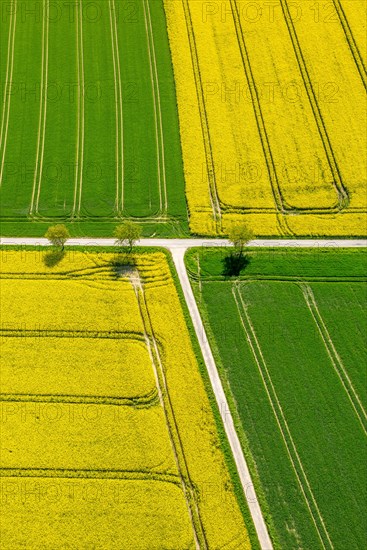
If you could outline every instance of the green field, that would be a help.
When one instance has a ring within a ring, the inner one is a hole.
[[[13,4],[1,1],[1,22],[0,95],[1,99],[0,174],[1,227],[3,235],[41,235],[50,222],[61,220],[69,225],[72,234],[108,235],[117,220],[126,217],[140,220],[144,225],[144,234],[183,234],[188,226],[174,82],[162,0],[97,0],[89,3],[79,0],[75,2],[26,0],[14,0]]]
[[[255,484],[277,548],[328,548],[358,550],[365,546],[366,526],[365,514],[367,478],[365,461],[367,424],[366,327],[366,254],[353,250],[345,252],[308,250],[300,252],[269,250],[248,252],[248,263],[238,279],[226,278],[223,273],[227,251],[197,249],[189,252],[186,258],[196,296],[207,327],[209,339],[229,398],[245,453],[250,463]]]

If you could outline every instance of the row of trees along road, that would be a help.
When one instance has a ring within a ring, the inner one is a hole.
[[[228,233],[228,239],[233,245],[229,250],[229,254],[225,260],[225,273],[228,275],[239,275],[240,271],[246,266],[246,258],[244,253],[246,245],[252,240],[254,236],[251,230],[244,224],[234,224],[230,229]],[[123,248],[127,248],[128,252],[132,252],[134,245],[140,240],[142,232],[140,225],[131,221],[127,220],[116,226],[113,234],[116,246]],[[70,235],[66,226],[62,224],[58,224],[48,228],[45,236],[53,246],[63,252],[66,242],[70,239]]]

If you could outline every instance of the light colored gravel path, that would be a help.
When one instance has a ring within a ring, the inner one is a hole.
[[[233,420],[211,350],[203,323],[197,306],[184,263],[185,248],[173,248],[171,251],[180,282],[201,349],[212,386],[227,436],[233,455],[248,505],[255,527],[259,541],[263,550],[272,550],[273,547],[267,529],[260,506],[256,498],[250,474],[234,425]]]
[[[256,239],[248,243],[248,246],[255,247],[296,248],[359,248],[367,247],[367,239],[294,239],[290,240],[282,239]],[[229,241],[225,239],[205,239],[201,238],[175,239],[163,239],[148,238],[140,240],[139,245],[144,246],[161,247],[166,248],[171,251],[175,249],[188,249],[193,247],[210,246],[225,247],[230,245]],[[115,240],[111,238],[71,238],[67,244],[71,246],[114,246]],[[44,246],[49,244],[45,238],[24,238],[0,237],[0,245],[29,245],[33,246],[37,245]]]
[[[231,244],[225,239],[141,239],[139,244],[144,246],[161,247],[167,248],[171,252],[185,298],[202,352],[227,436],[234,458],[249,508],[261,546],[262,550],[272,550],[273,548],[262,512],[256,497],[248,467],[235,429],[233,420],[207,337],[205,329],[197,306],[184,263],[184,257],[186,250],[193,247],[208,246],[225,247]],[[347,239],[278,240],[255,240],[250,242],[249,246],[257,247],[298,248],[356,248],[367,247],[367,239]],[[23,245],[44,246],[50,243],[44,238],[0,238],[0,245]],[[70,239],[67,244],[71,246],[114,246],[114,239],[82,238],[78,239]]]

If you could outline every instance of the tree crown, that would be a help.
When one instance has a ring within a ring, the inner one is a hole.
[[[61,224],[57,224],[49,227],[45,235],[46,238],[55,246],[64,247],[65,243],[70,237],[69,232],[65,225]]]
[[[251,240],[252,240],[254,236],[252,230],[244,224],[240,224],[232,226],[228,233],[229,240],[231,241],[235,248],[242,250],[245,245]]]
[[[116,240],[116,244],[122,247],[127,244],[131,250],[135,243],[140,239],[141,235],[141,229],[139,225],[131,221],[127,220],[122,223],[115,228],[114,232],[114,236]]]

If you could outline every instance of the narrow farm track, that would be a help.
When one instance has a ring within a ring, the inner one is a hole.
[[[84,97],[85,90],[84,73],[84,58],[83,35],[83,10],[82,1],[80,0],[76,7],[76,32],[77,54],[77,72],[78,76],[77,89],[78,104],[77,115],[77,141],[76,154],[75,175],[74,198],[72,213],[72,218],[79,217],[80,213],[83,179],[84,140],[84,118],[85,114]]]
[[[332,549],[333,545],[326,527],[310,484],[292,436],[269,371],[266,363],[247,309],[242,296],[238,285],[234,285],[232,291],[242,326],[260,375],[274,415],[287,451],[288,456],[295,474],[301,491],[323,548],[328,548]]]
[[[182,0],[189,42],[193,69],[195,80],[198,103],[205,151],[209,188],[209,194],[214,218],[218,228],[221,228],[221,219],[222,215],[220,203],[218,195],[216,180],[213,154],[211,144],[209,126],[205,103],[205,99],[202,80],[201,77],[199,61],[194,32],[190,9],[188,0]]]
[[[349,25],[348,20],[344,12],[343,7],[340,0],[333,0],[333,3],[341,24],[343,28],[345,35],[347,41],[351,52],[365,88],[367,91],[367,72],[362,57],[355,40],[351,29]]]
[[[257,248],[313,248],[317,249],[328,248],[367,248],[367,239],[331,239],[256,239],[249,242],[247,246]],[[173,239],[156,238],[142,238],[137,244],[141,246],[166,248],[172,253],[176,250],[185,251],[191,248],[198,247],[231,247],[231,243],[227,239],[201,238]],[[0,245],[9,246],[49,246],[49,242],[46,238],[14,237],[0,237]],[[68,246],[74,246],[111,247],[116,246],[114,238],[91,238],[85,237],[83,238],[72,238],[67,242]]]
[[[121,215],[124,207],[124,130],[123,115],[122,84],[119,50],[115,0],[109,0],[109,10],[112,46],[112,52],[114,71],[115,100],[116,114],[116,206],[115,206],[117,215]]]
[[[291,15],[289,10],[289,6],[287,0],[280,0],[281,5],[292,43],[302,77],[312,109],[319,132],[333,177],[333,183],[336,189],[338,195],[339,209],[341,211],[349,206],[349,200],[348,191],[344,185],[342,179],[329,137],[317,99],[310,75],[306,64]],[[327,208],[326,212],[332,211]]]
[[[231,6],[232,14],[236,31],[238,44],[240,51],[243,64],[244,70],[251,96],[252,103],[266,163],[270,182],[277,211],[283,213],[289,209],[284,203],[272,153],[269,140],[266,129],[262,112],[257,88],[251,66],[245,41],[238,8],[237,0],[231,0]]]
[[[11,60],[12,40],[14,34],[13,29],[13,22],[14,10],[12,10],[10,15],[9,22],[8,36],[7,45],[7,53],[6,72],[5,81],[4,92],[1,98],[2,102],[1,116],[0,137],[0,153],[1,151],[3,138],[6,107],[6,103],[8,95],[7,91],[9,82],[9,72]]]
[[[179,485],[179,478],[172,474],[161,474],[149,471],[148,472],[107,469],[67,469],[45,468],[0,468],[0,477],[24,477],[47,478],[67,478],[90,479],[143,480],[150,480],[175,483],[175,485]]]
[[[276,210],[277,222],[280,235],[285,236],[289,236],[293,234],[288,225],[284,214],[293,210],[285,203],[282,193],[271,149],[268,135],[266,129],[257,88],[252,70],[246,45],[239,12],[237,2],[237,0],[231,0],[231,8],[239,47],[246,77],[251,96],[255,116],[264,156],[273,195]]]
[[[159,400],[165,415],[167,429],[181,482],[181,484],[192,525],[197,549],[204,549],[208,548],[204,529],[200,516],[198,505],[196,501],[194,489],[191,482],[183,448],[175,418],[173,409],[169,395],[163,366],[151,321],[144,289],[138,271],[136,274],[131,276],[131,280],[136,296],[144,328],[145,338],[148,351],[150,356],[156,382],[158,392]]]
[[[31,216],[38,213],[42,179],[44,151],[45,147],[46,122],[47,112],[47,96],[48,74],[49,29],[49,0],[44,0],[43,5],[43,12],[42,45],[42,65],[40,91],[40,109],[38,130],[36,160],[33,184],[31,203],[29,213]]]
[[[0,393],[0,402],[11,402],[54,403],[58,403],[62,404],[66,403],[73,404],[91,404],[104,405],[127,406],[138,408],[147,408],[158,403],[158,393],[155,387],[151,392],[145,395],[134,397],[119,397],[106,395],[106,396],[62,394],[39,394],[32,393],[28,394],[22,393]]]
[[[184,255],[185,249],[171,249],[176,269],[185,298],[206,365],[211,383],[216,399],[226,433],[233,455],[242,486],[262,550],[272,550],[273,547],[261,509],[257,499],[252,497],[253,491],[253,485],[248,466],[241,447],[227,400],[215,363],[203,323],[197,306],[184,263]]]
[[[310,312],[317,327],[333,367],[340,380],[343,387],[353,408],[357,418],[366,436],[367,436],[367,414],[359,397],[355,389],[344,365],[335,347],[325,323],[318,308],[314,295],[310,286],[302,282],[301,287],[305,301]]]
[[[39,328],[33,329],[29,329],[23,328],[21,332],[17,329],[7,328],[1,328],[0,335],[3,337],[16,337],[23,338],[28,337],[32,338],[36,337],[49,338],[69,338],[73,339],[78,338],[85,338],[90,339],[97,338],[130,340],[137,341],[144,341],[142,333],[115,331],[111,333],[111,331],[91,330],[72,330],[50,329],[43,329]],[[59,280],[64,280],[70,278],[68,276]],[[37,278],[38,280],[42,280],[42,278]],[[32,277],[32,281],[36,279]]]
[[[281,214],[301,213],[310,214],[331,214],[335,209],[310,208],[306,209],[295,209],[285,203],[279,181],[263,114],[261,104],[246,45],[244,32],[241,23],[237,0],[231,0],[231,8],[245,73],[248,84],[264,155],[278,216],[278,224],[283,235],[290,235],[291,233],[287,225],[286,220]],[[340,211],[348,206],[347,191],[342,182],[340,174],[330,143],[329,139],[317,101],[297,37],[286,0],[281,0],[281,5],[300,71],[310,102],[315,119],[333,177],[338,199],[336,210]]]
[[[81,116],[80,139],[80,157],[79,161],[80,165],[79,174],[79,188],[78,205],[77,216],[80,216],[82,192],[83,180],[84,159],[85,121],[85,100],[84,59],[83,29],[83,5],[82,0],[79,0],[79,13],[78,11],[79,18],[80,56],[80,73],[79,90],[80,108]]]
[[[2,184],[5,157],[9,122],[11,98],[11,85],[13,78],[14,59],[17,13],[17,0],[13,0],[12,5],[13,8],[10,13],[8,44],[7,62],[6,77],[4,91],[3,105],[0,136],[0,188]]]
[[[154,37],[151,19],[150,9],[148,0],[143,0],[143,6],[146,34],[147,45],[150,69],[150,74],[152,89],[154,109],[157,157],[157,171],[160,201],[160,211],[159,216],[166,216],[168,208],[167,188],[165,162],[164,137],[162,120],[161,101],[155,48],[154,41]]]

